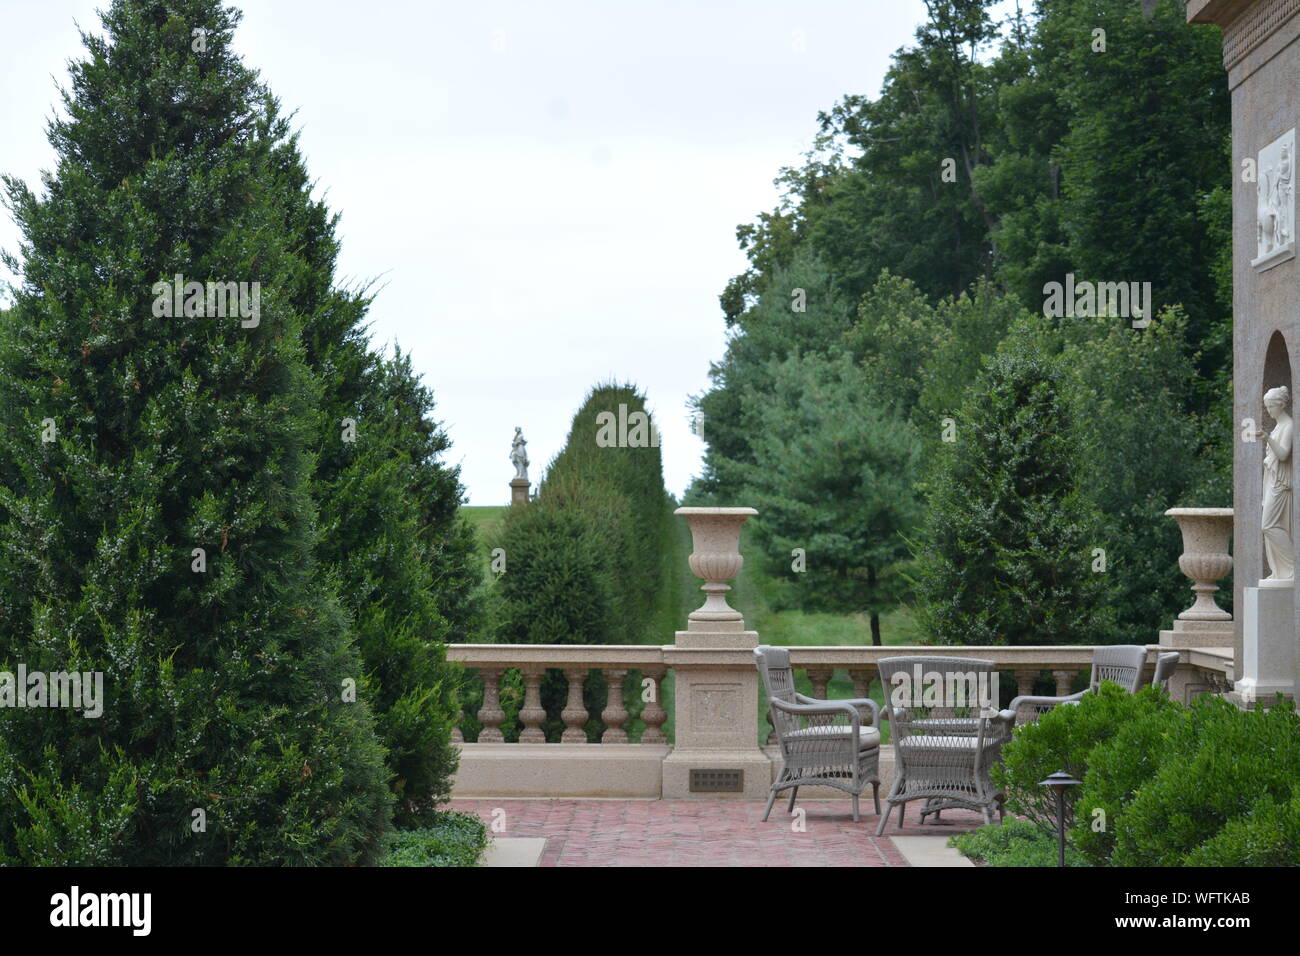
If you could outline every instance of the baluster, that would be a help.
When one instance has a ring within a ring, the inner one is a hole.
[[[547,715],[540,701],[540,685],[544,672],[544,668],[526,667],[523,672],[525,687],[525,698],[523,707],[519,710],[519,719],[524,728],[520,733],[519,743],[545,743],[545,735],[540,726]]]
[[[666,736],[661,729],[668,715],[661,702],[661,697],[666,669],[642,669],[643,677],[650,677],[653,682],[653,698],[646,702],[640,717],[646,725],[641,737],[641,744],[666,744]]]
[[[499,726],[506,717],[499,700],[499,682],[504,672],[502,668],[479,668],[484,684],[483,703],[477,716],[483,726],[478,738],[478,743],[503,743],[504,738]]]
[[[1017,683],[1017,696],[1032,695],[1035,682],[1039,674],[1039,670],[1029,670],[1017,669],[1014,672]]]
[[[601,743],[610,744],[626,743],[628,739],[626,731],[621,727],[628,717],[623,700],[623,680],[627,673],[627,669],[611,669],[605,671],[608,683],[608,697],[602,718],[606,725],[606,729],[601,739]]]
[[[869,696],[872,671],[865,669],[850,669],[849,674],[853,687],[853,694],[855,698],[864,699]],[[864,707],[858,708],[865,718],[869,711]]]
[[[588,713],[583,701],[583,686],[587,672],[579,669],[570,669],[564,671],[568,684],[568,693],[566,703],[561,713],[564,729],[561,736],[561,743],[587,743],[587,735],[583,726],[588,719]]]
[[[832,675],[832,670],[826,669],[818,669],[808,668],[807,675],[812,685],[813,693],[811,696],[817,699],[826,699],[827,687]]]
[[[1052,673],[1056,681],[1056,696],[1063,697],[1070,694],[1070,690],[1074,680],[1075,672],[1071,670],[1053,670]]]

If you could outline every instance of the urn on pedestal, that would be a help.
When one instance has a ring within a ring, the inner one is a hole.
[[[759,512],[749,507],[718,508],[684,507],[676,509],[675,514],[685,517],[692,535],[693,551],[689,558],[689,565],[693,573],[706,582],[700,588],[707,593],[704,604],[688,616],[688,631],[744,631],[743,615],[728,605],[724,594],[732,588],[726,582],[736,576],[744,565],[739,549],[740,532],[745,521]]]
[[[1194,582],[1191,589],[1197,594],[1193,605],[1179,614],[1179,620],[1225,622],[1232,621],[1231,615],[1219,608],[1213,595],[1220,589],[1215,582],[1232,570],[1233,562],[1228,550],[1232,532],[1233,510],[1229,508],[1171,508],[1164,513],[1176,519],[1182,532],[1184,550],[1179,559],[1179,566],[1183,573]]]
[[[1171,630],[1160,630],[1160,645],[1179,648],[1200,647],[1231,647],[1235,644],[1233,617],[1217,605],[1214,595],[1219,589],[1215,582],[1224,577],[1233,567],[1233,560],[1228,551],[1233,529],[1233,510],[1229,508],[1171,508],[1164,513],[1177,521],[1182,533],[1184,550],[1179,559],[1179,568],[1193,583],[1191,589],[1197,594],[1194,603],[1178,615]]]

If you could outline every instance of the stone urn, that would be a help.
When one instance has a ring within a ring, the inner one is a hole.
[[[1179,566],[1183,573],[1194,582],[1191,589],[1197,594],[1194,604],[1177,616],[1180,621],[1226,622],[1232,620],[1231,616],[1217,605],[1213,595],[1219,588],[1215,582],[1223,577],[1232,569],[1233,561],[1228,552],[1233,523],[1233,508],[1171,508],[1164,513],[1176,519],[1182,532],[1184,551],[1179,560]]]
[[[744,565],[739,549],[739,541],[742,527],[747,518],[759,514],[755,509],[746,507],[717,508],[701,507],[681,507],[674,512],[685,518],[692,535],[693,551],[689,558],[689,566],[694,574],[705,581],[701,588],[707,594],[704,604],[688,616],[688,630],[744,630],[743,616],[727,604],[724,594],[732,588],[727,581],[735,577]]]

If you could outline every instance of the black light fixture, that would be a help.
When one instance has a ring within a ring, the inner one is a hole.
[[[1080,785],[1081,781],[1075,779],[1062,770],[1052,774],[1038,785],[1050,788],[1056,796],[1059,857],[1058,865],[1063,868],[1065,864],[1065,793],[1067,788]]]

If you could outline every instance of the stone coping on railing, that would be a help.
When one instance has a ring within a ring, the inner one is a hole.
[[[447,659],[477,666],[496,664],[509,667],[525,664],[559,668],[570,666],[588,666],[595,669],[604,666],[623,666],[632,667],[664,665],[664,647],[653,645],[585,645],[449,644],[447,648]]]
[[[1191,647],[1179,649],[1179,653],[1183,655],[1181,663],[1186,663],[1199,668],[1210,670],[1231,670],[1234,658],[1234,649],[1229,647]],[[1169,649],[1161,647],[1161,651]]]
[[[684,648],[673,645],[562,645],[448,644],[447,658],[473,667],[495,665],[507,668],[525,665],[548,667],[615,667],[672,666],[678,663],[736,664],[753,665],[752,651],[742,648]],[[858,668],[876,665],[882,657],[926,655],[991,659],[999,666],[1015,669],[1091,668],[1095,645],[990,646],[834,645],[830,646],[790,646],[791,662],[796,667]],[[1230,669],[1233,658],[1232,648],[1181,648],[1183,663],[1209,670]],[[1157,655],[1170,649],[1153,643],[1148,646],[1148,664],[1153,665]]]

